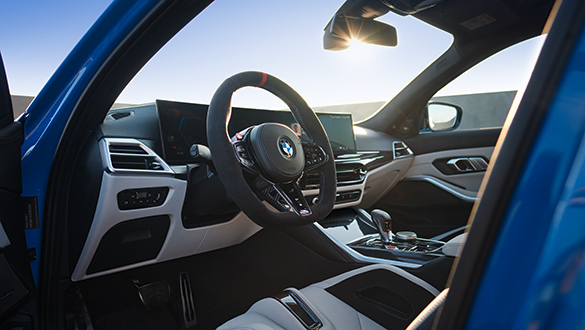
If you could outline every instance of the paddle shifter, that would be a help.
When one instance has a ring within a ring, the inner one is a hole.
[[[371,217],[379,232],[381,239],[384,244],[390,244],[391,241],[392,227],[391,223],[392,219],[388,213],[380,209],[376,209],[371,212]]]

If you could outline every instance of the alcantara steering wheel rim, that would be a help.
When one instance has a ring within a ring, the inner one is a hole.
[[[221,181],[236,204],[249,218],[260,226],[273,228],[303,225],[324,219],[332,210],[335,202],[336,188],[336,175],[333,153],[326,133],[316,115],[299,94],[284,82],[275,77],[262,72],[242,72],[227,79],[219,86],[211,100],[207,116],[207,137],[214,164]],[[240,135],[232,140],[229,136],[227,127],[231,113],[231,101],[233,93],[243,87],[257,87],[267,90],[285,102],[302,128],[309,137],[310,142],[301,145],[297,137],[287,132],[285,126],[277,124],[270,124],[255,126],[246,130],[245,136]],[[277,191],[281,199],[289,201],[288,210],[273,211],[263,203],[267,201],[274,206],[276,202],[271,199],[264,201],[259,198],[244,176],[244,171],[254,171]],[[321,182],[317,204],[311,205],[305,201],[298,185],[298,180],[307,170],[319,174]],[[305,161],[305,154],[309,159],[315,159],[313,165],[308,165],[312,161]],[[286,160],[281,160],[275,150],[279,151]],[[241,150],[245,150],[246,158],[242,158]],[[301,165],[300,175],[296,173]]]

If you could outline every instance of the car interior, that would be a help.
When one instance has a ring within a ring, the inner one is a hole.
[[[396,46],[396,29],[373,20],[384,15],[410,16],[453,35],[453,44],[371,117],[357,123],[349,112],[314,111],[294,88],[268,72],[247,71],[225,76],[208,104],[154,98],[147,104],[111,107],[128,83],[161,47],[208,6],[210,1],[167,1],[152,10],[105,63],[80,98],[64,132],[52,167],[47,199],[41,285],[42,319],[49,324],[68,329],[379,329],[431,328],[434,312],[415,320],[427,306],[435,309],[445,297],[454,270],[469,266],[457,261],[470,228],[468,224],[502,127],[473,130],[456,129],[467,112],[456,104],[430,102],[439,90],[480,62],[510,46],[546,33],[554,1],[482,0],[436,0],[348,1],[323,18],[323,44],[326,49],[346,48],[349,40],[343,35],[357,26],[378,34],[362,38],[368,43]],[[283,110],[231,106],[232,95],[244,87],[254,87],[283,100]]]

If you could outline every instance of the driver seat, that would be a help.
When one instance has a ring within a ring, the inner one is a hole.
[[[446,291],[440,294],[438,290],[423,280],[395,266],[384,264],[376,264],[359,268],[298,290],[293,288],[286,289],[284,293],[275,297],[265,298],[257,302],[245,313],[221,325],[217,330],[265,330],[272,329],[301,330],[312,329],[331,330],[335,329],[362,330],[395,329],[429,329],[433,322],[424,321],[434,317],[437,308],[444,299]]]

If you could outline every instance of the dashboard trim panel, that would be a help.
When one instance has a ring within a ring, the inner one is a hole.
[[[145,174],[121,174],[104,172],[100,192],[100,196],[89,234],[71,278],[73,282],[160,262],[205,252],[230,246],[241,243],[261,229],[241,212],[228,222],[199,228],[187,229],[182,226],[181,212],[188,182],[167,175]],[[153,216],[168,215],[170,219],[170,225],[166,239],[156,258],[149,260],[102,271],[88,275],[87,270],[99,244],[106,232],[114,226],[124,221]],[[123,190],[150,187],[164,187],[169,187],[169,191],[166,201],[160,206],[128,210],[119,210],[117,203],[117,194]]]

